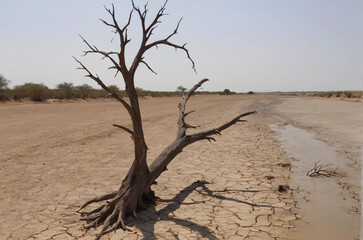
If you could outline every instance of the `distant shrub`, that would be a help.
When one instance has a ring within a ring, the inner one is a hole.
[[[34,101],[43,101],[49,98],[50,94],[49,90],[44,84],[26,83],[22,85],[18,85],[13,88],[13,95],[14,99],[21,100],[19,99],[25,98],[29,98]]]
[[[6,93],[7,88],[8,84],[10,81],[6,79],[3,75],[0,74],[0,101],[9,100],[9,98]]]
[[[119,87],[116,85],[109,85],[108,88],[112,91],[116,93],[119,93],[120,91]]]
[[[246,94],[256,94],[252,91],[250,91]]]
[[[177,87],[176,91],[180,93],[182,95],[184,95],[186,93],[187,89],[187,88],[184,87],[180,85],[180,86]]]
[[[82,84],[84,85],[78,86],[75,87],[76,93],[76,97],[84,99],[92,97],[91,96],[91,92],[92,94],[93,87],[87,84]]]
[[[229,89],[228,89],[224,89],[223,93],[227,95],[232,93],[231,92]]]
[[[74,98],[75,93],[75,89],[72,82],[71,83],[64,82],[57,85],[57,88],[59,91],[60,89],[58,98],[62,98],[61,99],[65,98],[69,99]]]
[[[3,90],[7,89],[8,84],[10,81],[6,79],[3,75],[0,74],[0,91]]]
[[[343,93],[347,96],[345,97],[351,98],[353,96],[352,92],[345,92]]]
[[[231,95],[236,93],[234,92],[229,89],[224,89],[224,91],[219,93],[221,94],[219,95]]]

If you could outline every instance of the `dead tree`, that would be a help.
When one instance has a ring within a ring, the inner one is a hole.
[[[224,130],[236,123],[245,121],[240,119],[255,112],[249,112],[241,114],[228,122],[220,126],[209,130],[187,135],[187,129],[195,127],[186,123],[185,118],[192,112],[186,112],[186,105],[188,100],[192,95],[207,79],[203,79],[187,92],[183,97],[179,105],[178,131],[175,140],[163,150],[150,166],[147,165],[147,154],[148,148],[144,136],[142,121],[138,97],[134,83],[134,76],[140,64],[144,64],[149,70],[155,73],[153,69],[145,62],[144,55],[149,49],[163,45],[184,51],[191,62],[195,71],[195,64],[184,45],[179,45],[169,41],[178,31],[180,20],[177,24],[173,32],[169,35],[162,39],[150,42],[150,38],[160,22],[160,18],[165,15],[165,9],[167,0],[156,14],[149,25],[145,24],[148,12],[147,5],[142,9],[136,6],[132,0],[131,0],[132,6],[127,22],[124,26],[120,26],[116,18],[115,10],[113,4],[111,9],[105,8],[110,15],[112,20],[109,22],[100,20],[106,25],[112,28],[118,36],[120,43],[120,48],[119,52],[108,52],[100,50],[97,47],[90,44],[82,37],[82,39],[88,47],[84,54],[98,54],[109,60],[112,64],[111,69],[115,69],[116,73],[121,73],[125,85],[128,101],[123,99],[115,92],[106,86],[100,78],[92,73],[83,63],[75,58],[80,65],[80,69],[88,72],[86,76],[94,80],[115,99],[120,102],[127,111],[132,121],[132,128],[128,128],[122,125],[114,124],[114,126],[126,131],[132,138],[134,145],[134,159],[132,165],[117,191],[90,200],[83,205],[80,210],[92,203],[99,202],[104,202],[101,206],[91,211],[82,213],[83,219],[88,222],[86,228],[102,226],[99,237],[120,227],[125,230],[126,226],[124,221],[129,214],[136,216],[136,210],[145,209],[147,205],[151,203],[155,204],[156,198],[154,192],[150,189],[152,185],[173,159],[187,146],[201,140],[215,141],[213,135],[219,134]],[[141,44],[132,62],[131,66],[127,67],[125,52],[127,45],[130,41],[127,33],[134,11],[141,22],[142,34]]]

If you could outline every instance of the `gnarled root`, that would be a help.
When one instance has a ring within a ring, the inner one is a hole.
[[[128,204],[127,203],[127,197],[124,196],[126,195],[120,196],[112,194],[108,194],[98,198],[103,200],[96,200],[96,198],[89,201],[83,205],[81,209],[92,203],[110,199],[111,196],[114,196],[112,200],[91,211],[87,212],[81,212],[82,220],[86,220],[88,224],[85,227],[86,229],[95,228],[103,224],[103,226],[101,231],[96,239],[98,239],[103,235],[116,230],[119,227],[124,230],[127,230],[124,220],[126,216]]]
[[[77,212],[78,212],[84,208],[92,203],[98,202],[111,199],[112,198],[116,197],[117,193],[117,191],[113,192],[112,193],[97,197],[94,198],[88,201],[84,204],[81,207]]]
[[[149,190],[147,194],[143,194],[142,197],[135,197],[135,195],[131,193],[131,189],[127,189],[129,190],[115,192],[101,196],[97,197],[86,202],[78,211],[82,210],[87,206],[93,203],[104,201],[107,201],[100,206],[90,211],[81,213],[82,218],[80,219],[87,221],[86,229],[95,228],[102,225],[102,229],[97,238],[96,239],[98,240],[104,235],[113,231],[115,231],[119,228],[123,229],[124,231],[127,230],[125,222],[126,217],[131,214],[137,219],[136,210],[141,209],[145,209],[149,203],[155,204],[157,199],[153,191]]]

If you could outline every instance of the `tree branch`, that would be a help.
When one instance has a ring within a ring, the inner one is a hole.
[[[199,87],[209,79],[203,79],[187,92],[182,99],[178,106],[179,107],[178,130],[176,139],[180,139],[186,136],[186,130],[189,128],[194,128],[196,127],[190,125],[185,122],[185,117],[193,111],[185,113],[186,105],[188,100]],[[215,139],[210,137],[212,135],[219,134],[224,130],[229,127],[238,122],[244,122],[247,120],[242,120],[241,118],[257,112],[253,111],[241,114],[236,117],[230,121],[216,128],[209,130],[189,135],[191,143],[197,141],[202,140],[215,141]]]
[[[157,74],[147,63],[143,60],[139,63],[142,63],[153,73],[157,75]]]
[[[178,106],[179,108],[178,128],[177,139],[184,137],[186,134],[187,127],[188,128],[190,128],[190,124],[189,126],[185,121],[185,117],[194,111],[189,112],[185,113],[185,110],[187,102],[192,95],[201,85],[207,81],[208,81],[208,79],[204,79],[199,82],[184,95],[181,101]]]
[[[139,136],[133,131],[128,128],[121,125],[115,124],[112,125],[116,127],[117,127],[125,131],[130,134],[134,137],[141,137]]]
[[[146,16],[148,10],[146,4],[142,12],[139,7],[136,7],[133,0],[132,1],[133,10],[137,12],[141,22],[142,28],[142,33],[143,35],[141,45],[138,52],[135,57],[133,62],[130,68],[130,72],[133,73],[135,72],[140,63],[144,63],[143,60],[143,56],[146,51],[153,47],[158,47],[158,45],[166,45],[174,48],[183,50],[187,55],[188,59],[192,62],[192,69],[196,72],[195,64],[190,55],[188,50],[185,46],[187,44],[182,45],[178,45],[173,43],[169,41],[170,38],[178,33],[178,31],[182,18],[178,21],[177,25],[172,33],[165,38],[148,44],[148,42],[153,32],[157,28],[157,24],[160,23],[160,18],[166,14],[164,12],[166,8],[167,0],[165,2],[156,15],[150,25],[146,27]],[[156,73],[152,69],[148,67],[153,73]]]
[[[85,54],[83,55],[86,55],[90,53],[94,53],[99,54],[103,56],[103,58],[108,58],[113,64],[112,68],[116,69],[116,76],[118,71],[122,72],[121,66],[110,56],[113,55],[118,55],[118,53],[116,52],[110,51],[112,52],[107,52],[99,50],[98,49],[97,47],[93,46],[90,45],[83,37],[84,36],[79,35],[83,41],[89,48],[91,50],[87,51],[84,51]]]
[[[257,113],[254,111],[250,111],[252,112],[247,112],[239,115],[230,121],[216,128],[201,132],[190,135],[189,134],[190,140],[190,144],[197,141],[204,140],[209,140],[210,142],[210,136],[213,135],[217,134],[221,134],[222,131],[228,128],[238,122],[245,121],[240,118]]]
[[[111,94],[111,96],[117,100],[122,103],[122,104],[128,112],[131,117],[132,118],[134,114],[133,111],[133,110],[129,104],[124,100],[116,93],[106,86],[100,78],[96,75],[96,76],[91,73],[85,66],[82,62],[80,62],[77,58],[73,57],[75,60],[77,62],[82,66],[77,69],[79,69],[84,70],[89,74],[84,77],[88,77],[92,79],[98,83],[102,88]]]
[[[118,55],[119,59],[120,72],[125,76],[128,72],[125,59],[125,53],[126,45],[130,42],[130,38],[129,40],[127,34],[127,29],[131,22],[131,21],[133,10],[131,10],[129,16],[128,21],[123,28],[120,27],[116,19],[114,6],[112,3],[112,10],[104,6],[105,10],[111,15],[113,22],[113,24],[109,23],[102,19],[100,19],[104,24],[111,27],[115,29],[115,33],[118,33],[120,41],[120,51]]]
[[[338,167],[337,167],[334,169],[330,169],[326,168],[330,165],[325,165],[319,164],[319,161],[315,163],[313,168],[306,173],[306,175],[311,177],[320,176],[330,177],[333,176],[338,176],[339,174],[337,172]]]
[[[147,27],[146,32],[147,34],[148,32],[147,39],[149,39],[149,38],[152,34],[153,30],[156,28],[158,23],[160,23],[159,19],[163,16],[167,14],[164,14],[164,10],[165,11],[168,0],[166,0],[164,3],[164,4],[159,10],[157,14],[151,24]]]
[[[168,41],[168,38],[170,38],[170,34],[168,37],[162,40],[156,41],[145,46],[145,51],[153,47],[157,47],[160,45],[166,45],[172,47],[174,47],[176,50],[179,49],[183,50],[186,54],[189,60],[190,60],[192,64],[192,68],[196,73],[197,71],[195,67],[195,63],[191,57],[187,48],[185,48],[186,44],[180,45],[175,44]]]

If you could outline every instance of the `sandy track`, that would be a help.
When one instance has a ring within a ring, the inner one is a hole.
[[[131,139],[123,132],[112,127],[113,123],[131,124],[125,112],[117,102],[94,102],[12,105],[6,104],[0,106],[0,130],[1,134],[0,151],[0,217],[4,222],[0,226],[0,239],[93,239],[99,229],[85,232],[76,211],[82,203],[92,197],[106,193],[117,188],[130,165],[133,156]],[[169,165],[169,171],[163,173],[154,189],[161,200],[158,205],[139,214],[140,220],[132,220],[129,225],[132,232],[118,231],[105,236],[102,239],[244,239],[283,239],[293,220],[299,218],[291,194],[277,192],[278,185],[286,185],[290,174],[289,167],[283,167],[278,163],[287,163],[291,160],[285,154],[268,125],[268,121],[263,116],[255,115],[248,117],[249,123],[238,124],[229,129],[214,143],[198,143],[187,148]],[[141,100],[146,138],[150,149],[149,158],[154,159],[165,145],[175,138],[178,98],[157,98]],[[188,109],[198,111],[189,117],[189,123],[209,128],[248,110],[261,96],[198,96],[191,100]]]

